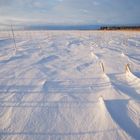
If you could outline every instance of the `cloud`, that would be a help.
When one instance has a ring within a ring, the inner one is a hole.
[[[34,1],[32,5],[34,8],[42,8],[47,7],[47,4],[42,2],[36,1]]]
[[[7,6],[13,3],[13,0],[0,0],[0,7],[5,6]]]
[[[86,0],[0,0],[0,22],[6,21],[5,22],[15,19],[22,22],[25,21],[24,23],[30,22],[29,23],[37,22],[49,24],[51,23],[54,24],[97,24],[128,24],[126,23],[135,24],[140,23],[140,11],[139,7],[140,5],[140,1],[138,0]]]
[[[97,1],[93,1],[92,4],[96,6],[100,5],[101,4]]]

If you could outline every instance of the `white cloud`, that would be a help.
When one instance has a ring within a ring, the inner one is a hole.
[[[34,2],[33,3],[33,7],[37,8],[41,8],[44,7],[44,3],[38,2],[40,1],[36,1]],[[46,4],[45,5],[46,7]]]
[[[0,22],[6,21],[10,21],[19,22],[27,23],[27,21],[31,23],[35,22],[46,23],[52,23],[56,24],[62,23],[69,24],[78,23],[84,24],[82,23],[88,24],[105,23],[133,23],[140,22],[140,8],[139,10],[140,1],[138,0],[133,0],[133,3],[131,0],[127,0],[127,4],[125,0],[0,0]]]
[[[93,1],[92,4],[95,6],[97,6],[101,4],[97,1]]]

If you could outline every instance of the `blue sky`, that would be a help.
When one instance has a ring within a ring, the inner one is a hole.
[[[21,24],[48,24],[53,25],[51,24],[58,25],[87,25],[108,24],[140,24],[140,0],[0,0],[0,23],[5,23],[10,24],[8,23]]]

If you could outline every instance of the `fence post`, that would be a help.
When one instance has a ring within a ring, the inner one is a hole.
[[[126,64],[125,68],[125,72],[131,72],[130,65],[131,64]]]
[[[105,73],[104,65],[103,62],[100,62],[101,70],[102,68],[103,73]]]
[[[15,38],[14,32],[12,24],[11,25],[11,29],[13,38],[14,44],[15,54],[17,52],[17,48]]]

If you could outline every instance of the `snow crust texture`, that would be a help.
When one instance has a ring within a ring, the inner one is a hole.
[[[16,49],[15,51],[14,44],[11,32],[0,32],[0,140],[140,140],[140,32],[124,31],[40,31],[15,31]]]

